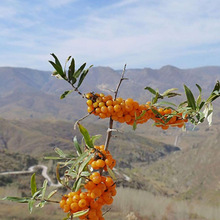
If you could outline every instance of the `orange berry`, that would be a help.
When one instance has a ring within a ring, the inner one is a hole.
[[[70,208],[73,212],[77,212],[79,210],[79,206],[78,203],[74,202],[72,204],[71,202]]]
[[[79,196],[80,196],[81,199],[86,199],[87,197],[87,193],[85,192],[81,192]]]
[[[66,200],[61,200],[59,203],[61,208],[65,207],[63,206],[66,205]]]
[[[94,109],[94,107],[92,106],[88,106],[87,110],[89,113],[93,111]]]
[[[118,116],[117,115],[113,115],[112,118],[112,120],[117,121],[118,120]]]
[[[97,209],[98,207],[98,202],[94,200],[91,200],[90,203],[90,207],[94,209]]]
[[[119,104],[123,102],[123,99],[121,97],[117,97],[119,98],[116,98],[116,100]]]
[[[130,122],[131,120],[131,115],[128,114],[124,116],[125,122]]]
[[[107,113],[108,112],[108,108],[106,106],[102,106],[101,109],[102,114],[103,113]]]
[[[125,105],[125,109],[127,112],[131,112],[133,109],[133,105],[131,104],[127,104]]]
[[[113,105],[113,101],[112,100],[108,100],[106,103],[107,106],[112,106]]]
[[[94,189],[96,185],[91,181],[87,182],[84,186],[87,190],[91,190]]]
[[[117,105],[114,105],[114,110],[115,112],[119,112],[121,110],[121,106],[119,104],[115,104]]]
[[[91,198],[94,199],[101,196],[102,193],[101,189],[100,189],[97,187],[95,187],[91,192]]]
[[[74,195],[72,198],[73,202],[77,202],[81,199],[80,198],[78,194]]]
[[[100,112],[101,114],[101,107],[100,109],[99,107],[95,109],[95,112],[99,114]]]
[[[90,93],[87,93],[86,96],[87,100],[88,99],[94,95]]]
[[[105,162],[103,160],[99,159],[96,161],[96,166],[100,168],[103,168],[105,166]]]
[[[106,105],[105,104],[104,102],[100,102],[99,105],[100,108]]]
[[[118,120],[118,122],[122,123],[126,122],[125,121],[124,117],[119,117]]]
[[[172,113],[172,109],[171,109],[168,108],[164,110],[164,114],[171,114]]]
[[[109,187],[113,185],[114,183],[113,179],[110,177],[106,177],[105,184],[108,188]]]
[[[96,101],[94,104],[93,102],[93,107],[96,108],[98,107],[98,103]]]
[[[107,115],[106,114],[101,112],[100,114],[99,112],[99,117],[103,119],[107,117]]]
[[[120,117],[124,116],[123,115],[123,111],[121,109],[118,113],[117,111],[117,116]]]
[[[66,200],[66,204],[69,205],[72,203],[72,197],[70,197]]]
[[[132,98],[129,98],[125,100],[125,103],[126,105],[133,104],[133,102],[134,102]]]
[[[87,102],[86,102],[88,106],[92,106],[93,104],[92,100],[87,100]]]
[[[64,205],[63,210],[63,211],[67,213],[68,212],[70,211],[70,206],[68,205]]]
[[[82,208],[86,207],[87,203],[85,199],[80,199],[78,203],[79,207]]]
[[[93,183],[98,184],[101,182],[101,177],[99,176],[96,176],[92,177],[92,179]]]

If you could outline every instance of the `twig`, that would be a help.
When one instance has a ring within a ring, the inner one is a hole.
[[[113,125],[113,121],[111,117],[110,116],[109,125],[109,126],[107,130],[107,134],[105,142],[105,148],[106,152],[108,150],[109,142],[111,137]],[[124,78],[124,76],[126,68],[126,63],[124,66],[124,69],[123,69],[121,77],[117,87],[114,93],[115,93],[114,101],[117,98],[118,92],[121,84],[123,80],[127,79],[128,78]]]
[[[108,213],[111,209],[110,207],[109,209],[104,212],[103,215],[103,216]]]
[[[35,198],[36,201],[44,201],[54,203],[59,203],[59,201],[52,200],[46,199],[42,199],[44,200]]]
[[[122,75],[118,85],[114,93],[115,93],[115,100],[117,97],[118,91],[121,84],[123,80],[127,79],[128,78],[124,78],[124,76],[126,68],[126,64],[125,63],[124,68],[122,72]]]
[[[94,110],[90,112],[86,115],[76,121],[74,125],[74,130],[76,130],[76,127],[78,123],[86,118],[94,112]]]

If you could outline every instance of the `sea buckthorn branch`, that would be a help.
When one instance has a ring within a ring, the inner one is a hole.
[[[78,90],[85,78],[89,71],[89,69],[94,65],[90,65],[88,69],[85,69],[86,65],[86,63],[82,64],[78,70],[75,69],[75,61],[73,57],[72,59],[69,66],[68,71],[66,71],[66,66],[69,61],[70,61],[71,57],[71,56],[68,57],[63,68],[59,60],[56,56],[56,55],[52,53],[51,55],[52,55],[55,61],[49,61],[49,63],[53,66],[55,70],[52,75],[59,79],[62,79],[68,82],[73,88],[73,90],[68,90],[63,93],[60,97],[60,99],[62,99],[66,97],[66,96],[74,91],[78,93],[82,98],[85,98],[85,95],[83,94]]]
[[[109,143],[112,135],[113,121],[112,117],[110,117],[109,122],[109,126],[107,130],[107,133],[105,143],[105,150],[108,150]],[[117,87],[114,93],[115,93],[114,100],[116,100],[120,86],[123,80],[127,79],[128,78],[124,78],[124,76],[126,69],[126,64],[125,64],[123,69],[121,77]]]

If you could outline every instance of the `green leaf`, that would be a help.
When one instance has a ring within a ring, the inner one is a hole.
[[[176,107],[176,104],[175,104],[171,102],[162,101],[156,104],[160,106],[166,105],[170,106],[171,105]]]
[[[47,199],[49,199],[56,194],[58,190],[54,190],[48,195]]]
[[[81,67],[72,75],[76,78],[78,78],[82,72],[86,65],[86,63],[82,64]]]
[[[102,136],[103,135],[94,135],[96,136],[92,136],[91,139],[94,146],[96,140],[100,139]]]
[[[134,120],[133,126],[133,130],[136,130],[137,126],[136,120],[135,122]]]
[[[199,95],[196,101],[197,108],[198,110],[201,102],[201,97],[202,99],[201,95],[202,96],[201,92],[202,94],[202,89],[197,83],[196,85],[199,90]]]
[[[57,164],[56,171],[56,177],[58,181],[58,182],[62,184],[62,182],[60,178],[59,171],[59,166],[61,165]]]
[[[174,91],[178,90],[178,88],[172,88],[167,90],[162,94],[161,95],[161,96],[166,97],[167,95],[168,98],[173,97],[178,95],[182,95],[181,94],[173,92]]]
[[[69,220],[69,219],[71,215],[69,212],[67,215],[68,216],[62,219],[63,220]]]
[[[205,103],[205,101],[202,101],[199,106],[199,110],[201,110]]]
[[[87,165],[92,158],[93,156],[94,158],[94,153],[93,153],[89,155],[83,162],[80,166],[79,169],[79,173],[81,173]]]
[[[91,173],[87,171],[83,171],[82,173],[81,171],[81,176],[86,177],[90,176],[91,174]]]
[[[196,104],[195,99],[190,89],[185,85],[184,86],[185,92],[187,99],[188,106],[192,108],[194,110],[196,110]]]
[[[80,77],[79,81],[78,82],[77,88],[79,88],[85,78],[89,71],[89,69],[85,70],[84,70]],[[88,67],[90,68],[93,66]]]
[[[79,128],[80,131],[84,138],[86,145],[90,148],[94,148],[94,146],[91,138],[87,129],[80,124],[78,124]]]
[[[89,211],[89,209],[85,209],[87,210],[80,211],[73,214],[73,218],[79,217],[88,213]]]
[[[62,66],[59,61],[59,60],[54,53],[50,54],[54,57],[56,65],[57,65],[62,68]]]
[[[32,213],[33,208],[35,201],[36,200],[32,200],[32,199],[28,201],[28,205],[29,213]]]
[[[42,201],[38,203],[35,207],[43,208],[44,206],[47,202],[46,201]]]
[[[116,177],[113,171],[112,172],[112,168],[111,170],[109,166],[107,166],[107,170],[109,174],[115,182],[116,178]]]
[[[72,58],[69,68],[68,73],[68,77],[71,82],[73,79],[72,85],[73,84],[76,82],[76,77],[74,77],[75,69],[75,62],[74,58]],[[73,80],[74,78],[75,80]]]
[[[35,177],[35,172],[31,177],[31,185],[30,183],[31,187],[31,189],[32,197],[37,191],[37,189]]]
[[[31,198],[25,197],[5,197],[1,200],[7,200],[20,203],[28,203],[29,201],[30,199],[31,201]]]
[[[66,79],[65,73],[63,72],[62,67],[58,66],[57,64],[52,61],[49,61],[49,62],[54,68],[60,76],[64,79]]]
[[[82,179],[80,176],[74,183],[73,188],[74,191],[76,192],[80,189],[81,185]]]
[[[48,180],[44,180],[43,186],[42,189],[42,201],[44,199],[47,186],[48,182]]]
[[[32,199],[35,199],[36,197],[41,195],[42,189],[41,189],[37,191],[32,195]]]
[[[68,90],[64,92],[60,97],[60,99],[63,99],[68,95],[74,91],[72,90]]]
[[[82,154],[82,150],[79,143],[78,142],[76,135],[73,140],[75,148],[76,148],[78,156],[80,156]]]
[[[153,89],[150,87],[145,87],[145,90],[147,90],[153,94],[156,95],[157,92]]]
[[[87,151],[83,153],[76,159],[72,165],[69,170],[69,172],[72,172],[76,166],[78,164],[84,160],[84,158],[86,158],[89,154],[91,151],[92,150],[88,151]]]
[[[57,147],[54,149],[57,154],[62,158],[66,158],[68,155],[63,152],[62,150]]]
[[[49,157],[44,157],[44,159],[49,160],[58,160],[63,159],[63,158],[52,156],[47,156]]]

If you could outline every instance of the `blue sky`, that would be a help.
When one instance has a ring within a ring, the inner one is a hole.
[[[55,53],[64,63],[69,54],[73,56],[79,65],[84,62],[98,66],[107,66],[117,69],[122,69],[125,63],[127,63],[127,68],[141,68],[145,67],[158,68],[168,64],[176,66],[180,68],[189,68],[210,65],[220,65],[220,5],[218,0],[186,0],[182,1],[172,0],[59,0],[0,0],[0,66],[6,66],[27,67],[44,70],[53,70],[48,62],[51,58],[50,53]]]

